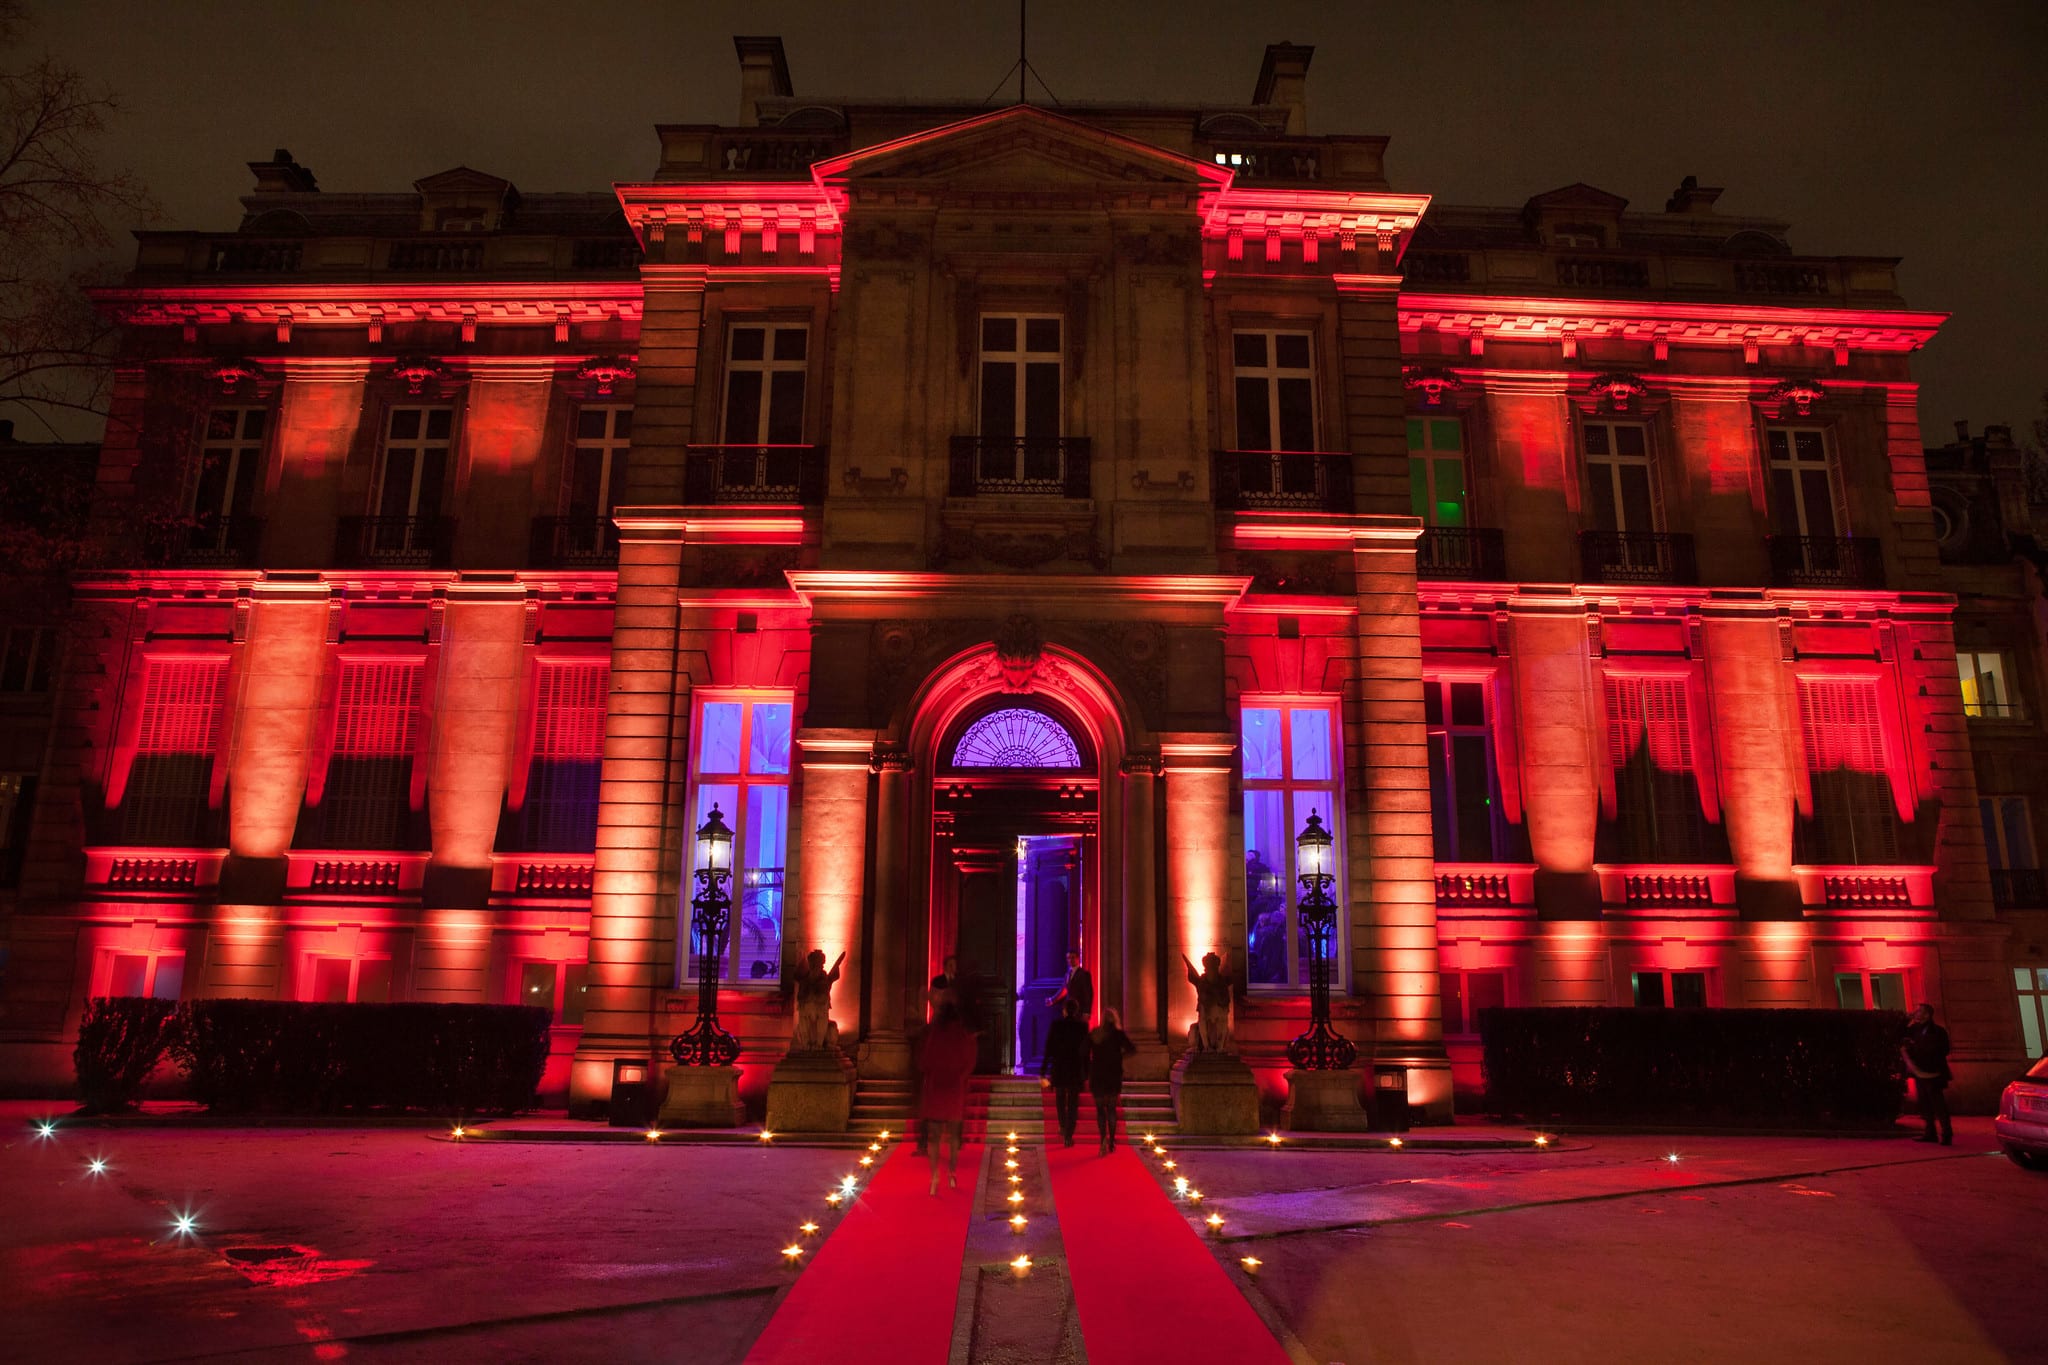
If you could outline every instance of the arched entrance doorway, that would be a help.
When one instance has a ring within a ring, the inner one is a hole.
[[[982,1034],[980,1071],[1036,1073],[1054,1011],[1049,1002],[1066,981],[1068,952],[1079,954],[1084,965],[1098,959],[1094,944],[1100,933],[1100,755],[1088,732],[1051,697],[1030,693],[992,695],[965,709],[940,733],[933,757],[931,938],[936,958],[957,957],[963,999]]]

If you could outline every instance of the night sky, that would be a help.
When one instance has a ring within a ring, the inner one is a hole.
[[[1655,211],[1686,173],[1725,189],[1720,211],[1789,219],[1795,252],[1902,256],[1908,304],[1954,316],[1916,365],[1928,439],[1949,440],[1955,418],[2027,426],[2048,383],[2041,327],[2048,303],[2048,2],[1930,3],[1926,0],[1368,4],[1034,0],[1031,58],[1059,99],[1230,103],[1248,100],[1266,42],[1311,42],[1310,132],[1386,133],[1393,184],[1450,203],[1519,204],[1532,194],[1583,179]],[[349,4],[29,1],[41,21],[31,38],[116,89],[128,107],[111,150],[149,181],[174,228],[227,229],[251,180],[243,164],[285,145],[331,190],[405,190],[416,179],[461,163],[504,176],[526,191],[592,189],[652,172],[656,122],[735,122],[737,91],[733,33],[782,35],[798,95],[983,99],[1016,56],[1014,4],[765,0],[761,3],[369,2]]]

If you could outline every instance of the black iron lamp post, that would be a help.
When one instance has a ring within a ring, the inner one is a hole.
[[[1333,837],[1313,810],[1297,839],[1297,868],[1303,892],[1298,905],[1301,932],[1310,948],[1311,1027],[1288,1045],[1287,1054],[1291,1065],[1298,1070],[1319,1071],[1349,1068],[1356,1060],[1356,1047],[1332,1027],[1330,1016],[1330,978],[1335,949],[1337,905],[1331,893],[1334,880],[1332,869]]]
[[[672,1040],[669,1053],[679,1066],[730,1066],[740,1053],[737,1039],[719,1025],[717,995],[731,917],[731,901],[727,889],[732,873],[733,832],[724,822],[717,805],[696,833],[696,879],[698,888],[692,900],[691,938],[701,954],[698,1013],[692,1027]]]

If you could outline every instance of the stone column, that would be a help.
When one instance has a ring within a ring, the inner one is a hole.
[[[1707,685],[1720,785],[1720,806],[1736,870],[1735,891],[1740,912],[1748,919],[1796,919],[1802,915],[1801,898],[1793,873],[1796,774],[1791,765],[1799,727],[1783,662],[1776,608],[1763,604],[1711,603],[1703,608]]]
[[[327,584],[265,580],[254,585],[248,638],[243,658],[239,695],[234,701],[235,742],[229,769],[229,862],[223,869],[222,902],[230,904],[274,904],[283,894],[286,860],[305,793],[329,647],[330,591]]]
[[[277,413],[276,456],[266,479],[261,564],[273,567],[317,567],[332,563],[337,515],[362,509],[342,507],[343,474],[361,419],[369,362],[366,358],[292,358],[282,361],[286,380]]]
[[[800,818],[791,843],[799,848],[795,922],[785,925],[785,958],[800,957],[813,949],[824,950],[828,964],[843,951],[847,956],[833,994],[833,1013],[844,1043],[862,1035],[867,1021],[861,1018],[865,972],[862,925],[866,860],[869,765],[874,743],[873,731],[805,728],[795,735],[801,758]]]
[[[899,750],[878,750],[874,756],[875,786],[873,873],[868,911],[869,963],[869,1001],[859,1058],[860,1074],[867,1076],[907,1077],[910,1073],[908,1031],[913,1017],[906,982],[912,979],[908,969],[909,808],[912,768],[908,755]]]
[[[1140,1050],[1128,1069],[1135,1079],[1155,1079],[1164,1073],[1167,1059],[1161,1005],[1161,963],[1159,929],[1159,861],[1155,813],[1156,790],[1164,765],[1157,752],[1128,755],[1121,765],[1124,805],[1121,999],[1125,1028]]]
[[[1535,893],[1539,915],[1551,919],[1594,919],[1600,915],[1601,899],[1594,863],[1599,804],[1599,780],[1595,762],[1602,748],[1594,719],[1597,707],[1590,664],[1585,603],[1574,595],[1539,596],[1525,590],[1511,611],[1513,685],[1522,758],[1524,806],[1536,872]]]

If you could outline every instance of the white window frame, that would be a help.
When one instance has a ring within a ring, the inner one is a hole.
[[[1059,326],[1059,346],[1054,355],[1059,384],[1055,408],[1057,428],[1051,440],[1066,436],[1067,390],[1065,356],[1065,315],[1060,313],[991,311],[979,314],[976,321],[977,365],[975,372],[976,431],[979,436],[992,440],[1020,441],[1026,438],[1021,428],[1025,421],[1027,405],[1027,372],[1034,356],[1037,364],[1044,364],[1047,352],[1026,350],[1027,323],[1034,321],[1052,321]],[[989,363],[1009,364],[1013,370],[1014,428],[1006,433],[990,432],[986,426],[986,416],[980,410],[983,372]],[[1009,320],[1016,324],[1014,349],[992,350],[985,345],[985,324],[992,320]]]
[[[809,323],[763,319],[729,319],[726,329],[725,372],[720,392],[719,433],[721,444],[742,447],[752,446],[765,447],[777,444],[769,440],[773,409],[772,399],[777,376],[792,373],[804,377],[804,402],[800,404],[801,422],[798,444],[803,444],[808,431],[809,386],[807,378],[812,353]],[[728,440],[733,376],[739,373],[758,373],[762,378],[753,440]],[[805,332],[805,357],[800,360],[776,360],[774,343],[779,332]],[[739,359],[735,357],[736,338],[743,329],[763,331],[762,356],[758,359]]]
[[[219,517],[224,520],[235,515],[246,515],[250,509],[234,507],[234,495],[243,461],[257,461],[257,477],[262,474],[262,464],[272,426],[269,409],[260,405],[230,405],[212,408],[202,420],[200,439],[201,470],[193,485],[191,512],[198,518]],[[226,460],[222,505],[216,507],[201,507],[197,502],[204,480],[203,462],[217,454]],[[224,412],[234,413],[234,434],[228,438],[212,439],[206,434],[215,416]],[[246,432],[252,415],[260,416],[263,422],[262,433],[252,438]],[[252,491],[259,485],[252,479]]]
[[[108,947],[100,950],[94,973],[93,996],[100,997],[110,996],[117,958],[136,957],[146,959],[142,995],[148,998],[183,999],[185,985],[184,972],[187,955],[182,948],[130,948]],[[167,960],[175,960],[180,970],[180,990],[178,996],[158,997],[156,991],[160,967]]]
[[[2048,1046],[2048,968],[2027,966],[2013,968],[2017,1002],[2022,1024],[2022,1041],[2030,1059],[2042,1057],[2044,1046]]]
[[[1965,714],[1972,719],[2007,720],[2024,720],[2026,713],[2018,701],[2014,685],[2014,655],[2003,649],[1957,649],[1957,662]]]
[[[1615,421],[1602,419],[1584,421],[1579,439],[1588,482],[1597,476],[1607,479],[1612,493],[1618,525],[1612,533],[1630,535],[1663,533],[1665,518],[1650,424],[1639,421]],[[1623,495],[1621,469],[1637,465],[1645,470],[1653,525],[1644,527],[1626,525],[1626,501]],[[1642,433],[1642,455],[1625,455],[1620,453],[1614,433],[1623,429],[1635,429]],[[1607,434],[1608,453],[1595,455],[1585,434],[1596,428],[1604,429]]]
[[[1862,1003],[1857,1007],[1865,1011],[1880,1008],[1876,1001],[1873,978],[1884,976],[1895,977],[1899,979],[1902,1008],[1909,1009],[1914,998],[1912,975],[1903,967],[1838,967],[1830,975],[1830,983],[1834,987],[1836,1008],[1844,1008],[1840,1003],[1840,977],[1854,977],[1858,979]]]
[[[1804,480],[1798,477],[1803,472],[1819,467],[1824,474],[1828,491],[1835,538],[1847,538],[1851,535],[1840,469],[1827,428],[1809,425],[1772,424],[1766,428],[1765,447],[1768,467],[1772,473],[1783,470],[1791,474],[1797,534],[1805,538],[1815,535],[1808,512]],[[1821,452],[1818,460],[1800,458],[1798,435],[1809,434],[1819,437]],[[1785,454],[1782,459],[1770,452],[1771,436],[1784,435]]]
[[[1321,390],[1317,371],[1315,337],[1312,331],[1292,328],[1255,328],[1234,328],[1231,334],[1232,387],[1233,419],[1235,415],[1238,381],[1249,378],[1263,381],[1267,396],[1267,445],[1256,449],[1274,453],[1276,467],[1280,453],[1305,453],[1322,450],[1320,400]],[[1304,379],[1308,381],[1310,393],[1311,442],[1307,452],[1282,447],[1280,389],[1282,379]],[[1243,365],[1237,361],[1235,343],[1240,336],[1264,337],[1269,363],[1256,366]],[[1278,340],[1282,337],[1298,338],[1306,342],[1309,358],[1306,368],[1280,364]]]
[[[571,465],[564,487],[564,511],[573,490],[574,462],[584,452],[593,452],[599,461],[598,500],[601,515],[609,515],[618,491],[611,487],[614,469],[622,466],[631,445],[630,431],[624,435],[617,433],[620,414],[631,416],[633,409],[629,404],[592,404],[579,407],[572,422]],[[582,414],[601,411],[605,415],[604,430],[600,435],[586,437],[577,432]]]
[[[442,508],[422,509],[419,504],[422,478],[426,457],[431,452],[438,452],[443,461],[444,497],[448,494],[447,482],[452,478],[452,453],[454,441],[454,410],[450,404],[397,404],[387,411],[373,515],[382,516],[393,451],[406,450],[412,452],[411,477],[404,516],[416,518],[440,516]],[[405,412],[420,413],[419,435],[401,440],[393,434],[397,416]],[[429,438],[430,414],[445,411],[449,414],[449,435],[444,438]]]
[[[1286,838],[1282,842],[1283,867],[1274,868],[1283,880],[1287,918],[1286,939],[1287,982],[1251,982],[1248,962],[1244,973],[1248,988],[1263,995],[1307,992],[1310,984],[1303,974],[1299,899],[1303,890],[1298,877],[1296,838],[1301,830],[1294,813],[1299,793],[1325,796],[1315,807],[1331,837],[1331,895],[1336,905],[1330,989],[1338,994],[1348,990],[1349,972],[1347,886],[1349,862],[1344,830],[1344,774],[1342,710],[1337,697],[1318,694],[1244,694],[1239,701],[1239,735],[1241,740],[1243,710],[1278,709],[1281,717],[1280,749],[1284,775],[1279,779],[1245,777],[1240,761],[1240,820],[1244,801],[1252,792],[1280,792]],[[1328,714],[1330,742],[1330,777],[1325,780],[1297,780],[1293,775],[1292,723],[1295,710],[1322,709]],[[1249,954],[1250,923],[1235,951]],[[1241,838],[1236,859],[1242,876],[1246,851]],[[1250,887],[1245,888],[1248,909]]]

